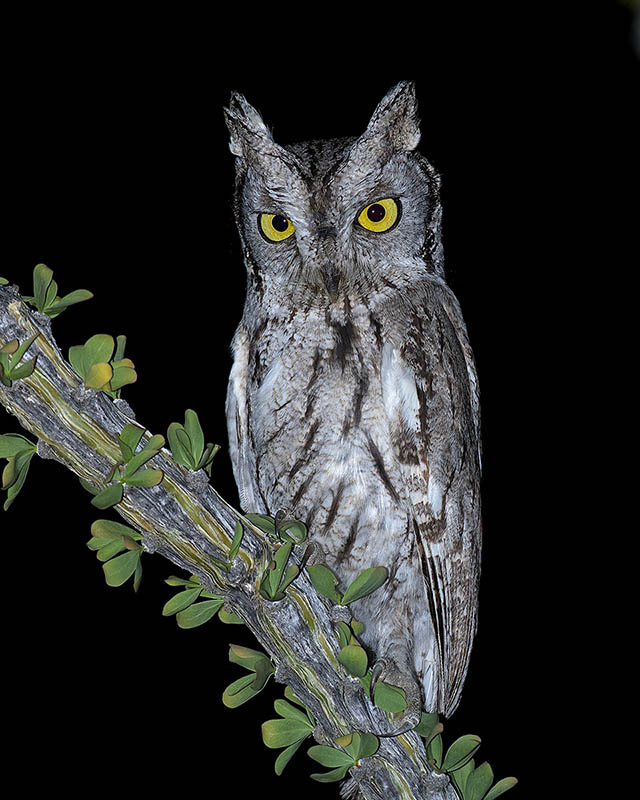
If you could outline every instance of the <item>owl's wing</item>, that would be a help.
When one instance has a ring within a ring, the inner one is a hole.
[[[456,297],[443,285],[430,302],[415,308],[409,330],[401,346],[386,355],[386,382],[394,380],[395,401],[390,402],[392,434],[403,469],[411,503],[417,547],[421,559],[429,610],[435,631],[439,653],[439,707],[448,717],[457,706],[466,673],[476,627],[481,537],[480,499],[480,448],[478,382],[465,327]]]
[[[232,347],[234,359],[228,385],[226,401],[226,412],[229,443],[229,450],[234,476],[238,488],[241,509],[245,512],[258,513],[266,513],[266,508],[258,491],[255,464],[255,459],[249,446],[247,382],[249,355],[249,336],[241,324],[234,335]]]

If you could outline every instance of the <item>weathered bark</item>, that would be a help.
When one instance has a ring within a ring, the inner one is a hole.
[[[318,720],[314,736],[319,743],[332,745],[335,739],[354,730],[381,733],[393,731],[387,715],[366,698],[357,679],[350,676],[338,661],[339,648],[328,602],[317,594],[303,570],[281,601],[269,602],[258,593],[259,582],[272,557],[272,546],[266,536],[222,499],[214,489],[175,463],[165,448],[148,464],[164,471],[163,483],[151,488],[125,487],[124,499],[114,509],[142,534],[146,551],[159,553],[180,567],[198,576],[206,589],[226,596],[226,607],[240,615],[276,665],[276,680],[288,684]],[[134,419],[128,405],[98,391],[85,390],[81,380],[65,360],[52,337],[49,318],[27,308],[14,287],[0,286],[0,346],[14,339],[22,341],[40,331],[40,335],[24,358],[39,357],[34,374],[7,387],[0,384],[0,401],[39,441],[39,454],[57,459],[81,478],[102,489],[114,465],[121,459],[118,436],[123,427]],[[351,773],[363,797],[372,800],[456,800],[448,776],[433,773],[427,766],[423,742],[416,733],[407,734],[380,738],[380,750]],[[241,547],[228,573],[216,568],[215,559],[226,560],[238,519],[245,529]]]

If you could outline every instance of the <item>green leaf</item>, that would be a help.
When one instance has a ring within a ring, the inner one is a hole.
[[[294,755],[303,743],[305,739],[301,739],[286,748],[280,753],[275,762],[274,768],[277,775],[281,775],[284,769]]]
[[[244,530],[241,522],[238,520],[235,526],[234,536],[229,553],[229,561],[232,562],[237,554],[239,550],[243,536]]]
[[[290,541],[297,545],[301,543],[307,538],[307,529],[304,523],[297,520],[292,519],[290,520],[284,520],[279,527],[279,534],[282,541]]]
[[[379,740],[374,734],[354,732],[351,744],[346,747],[347,751],[352,755],[357,763],[360,759],[372,756],[379,749]]]
[[[267,683],[270,676],[274,673],[274,669],[273,665],[269,659],[266,657],[256,663],[255,670],[255,676],[251,686],[258,692],[262,690]]]
[[[365,570],[359,575],[355,579],[349,586],[344,594],[341,601],[341,605],[346,605],[354,601],[362,598],[370,594],[380,587],[387,580],[388,574],[386,567],[372,567]]]
[[[266,654],[243,646],[230,645],[229,654],[230,662],[239,664],[250,670],[249,681],[242,683],[241,687],[244,692],[244,698],[241,702],[245,701],[262,690],[276,669]],[[233,694],[233,687],[239,683],[236,682],[226,689],[226,694]]]
[[[176,618],[179,627],[183,629],[189,629],[200,626],[210,620],[220,609],[225,601],[222,600],[208,600],[194,603],[184,610],[177,613]]]
[[[307,752],[309,757],[326,767],[340,767],[344,766],[349,767],[354,764],[354,758],[347,753],[332,747],[324,745],[313,745]]]
[[[327,566],[321,564],[318,564],[307,567],[307,572],[312,583],[317,592],[328,599],[335,604],[340,603],[340,596],[335,587],[339,581]]]
[[[269,658],[265,653],[245,646],[230,644],[228,657],[230,662],[240,665],[250,670],[255,671],[257,664],[264,659],[271,663]]]
[[[309,776],[316,781],[322,783],[336,782],[342,780],[346,775],[350,765],[343,766],[325,773],[314,773]]]
[[[457,770],[465,764],[468,760],[474,756],[481,744],[480,737],[473,735],[463,735],[454,741],[448,749],[442,764],[442,769],[449,772]]]
[[[376,684],[374,692],[374,704],[388,712],[397,713],[404,711],[407,705],[405,693],[401,688],[379,681]]]
[[[17,474],[9,487],[7,491],[7,498],[3,506],[5,512],[10,507],[20,491],[26,479],[31,459],[33,453],[27,454],[27,455],[27,456],[17,468]],[[21,454],[16,455],[16,463],[20,458]]]
[[[276,669],[266,654],[242,646],[230,645],[229,660],[233,663],[238,663],[250,670],[250,674],[236,681],[228,687],[223,695],[223,702],[229,707],[235,707],[243,703],[260,692]],[[240,697],[234,696],[239,693]]]
[[[482,800],[490,787],[493,780],[493,773],[491,767],[487,762],[483,762],[480,766],[476,767],[470,774],[467,779],[465,789],[465,800]]]
[[[116,391],[127,385],[137,382],[137,374],[134,368],[128,364],[112,362],[113,374],[110,383],[112,391]]]
[[[307,713],[299,708],[297,708],[285,700],[281,699],[277,699],[274,703],[274,710],[282,717],[297,721],[302,724],[306,725],[311,731],[315,726],[310,723]]]
[[[126,345],[126,336],[122,335],[118,335],[116,338],[116,347],[115,352],[112,359],[116,362],[123,359]]]
[[[100,509],[103,510],[112,506],[120,502],[123,496],[123,485],[119,483],[115,483],[108,486],[92,498],[91,504]]]
[[[426,739],[430,739],[434,729],[438,723],[438,713],[428,713],[422,712],[419,724],[414,730],[422,737]]]
[[[192,587],[195,585],[200,585],[199,580],[193,578],[188,580],[175,576],[171,576],[165,580],[165,584],[166,583],[170,586],[183,586]]]
[[[105,539],[93,537],[87,542],[87,548],[93,551],[96,551],[100,549],[105,546]]]
[[[254,677],[253,675],[249,674],[235,680],[225,689],[225,693],[230,697],[232,697],[247,689],[251,689]]]
[[[85,356],[85,364],[89,365],[100,363],[108,363],[112,357],[115,344],[113,337],[107,334],[96,334],[88,339],[84,346]]]
[[[21,360],[33,343],[40,335],[39,332],[24,340],[15,350],[12,354],[10,362],[12,372],[14,371],[15,367]]]
[[[79,477],[79,482],[84,489],[94,496],[98,494],[100,490],[92,485],[89,481]]]
[[[157,455],[159,449],[149,448],[145,444],[144,448],[133,456],[126,465],[122,477],[127,478],[131,476],[155,456]]]
[[[494,800],[509,789],[514,787],[518,782],[515,777],[508,777],[502,779],[495,784],[485,796],[482,800]]]
[[[222,696],[223,704],[229,708],[235,708],[246,702],[258,693],[251,687],[254,677],[252,673],[241,677],[228,686],[224,691]]]
[[[11,380],[16,381],[30,376],[35,369],[37,362],[37,354],[29,361],[11,370]]]
[[[267,747],[274,749],[286,747],[305,738],[310,735],[311,729],[307,722],[299,722],[295,720],[287,718],[268,720],[262,724],[262,735],[264,743]]]
[[[170,616],[184,610],[194,602],[199,596],[202,591],[202,588],[197,588],[187,589],[177,594],[172,598],[166,602],[162,610],[162,616]]]
[[[250,513],[244,515],[247,520],[260,530],[272,537],[275,537],[275,527],[274,518],[263,514]]]
[[[204,453],[199,462],[197,466],[200,468],[205,469],[210,476],[211,473],[211,463],[214,457],[220,449],[220,445],[208,443]]]
[[[282,592],[280,588],[283,574],[293,546],[292,542],[286,542],[279,547],[275,552],[273,561],[274,565],[273,569],[268,569],[263,582],[267,595],[272,599],[278,599]],[[288,575],[291,581],[296,577]]]
[[[123,428],[119,435],[119,439],[121,443],[126,445],[134,453],[144,434],[145,430],[140,426],[132,423],[128,423]]]
[[[17,457],[9,457],[2,471],[2,473],[0,485],[3,490],[6,490],[12,486],[17,480],[19,472],[17,464]]]
[[[244,624],[244,620],[233,612],[226,611],[224,608],[221,608],[218,614],[219,620],[225,624]]]
[[[146,468],[137,471],[134,475],[127,477],[125,481],[127,485],[142,487],[149,487],[158,485],[162,482],[164,475],[163,470],[157,469]]]
[[[91,526],[91,532],[94,537],[101,538],[111,539],[124,536],[140,541],[143,535],[129,526],[116,521],[105,519],[97,519]]]
[[[51,305],[58,299],[57,296],[58,287],[56,282],[52,280],[49,285],[46,292],[44,307],[42,310],[46,314]]]
[[[13,339],[3,345],[0,349],[0,353],[6,356],[13,355],[11,354],[15,353],[19,345],[18,339]]]
[[[133,587],[134,593],[138,591],[140,585],[142,574],[142,563],[140,559],[136,567],[133,578]]]
[[[343,648],[344,648],[351,643],[352,636],[353,636],[351,628],[344,621],[338,621],[336,628],[336,633],[341,650]]]
[[[8,285],[9,281],[6,279],[0,276],[0,285]]]
[[[33,287],[35,304],[37,309],[42,312],[45,308],[47,291],[52,280],[53,276],[53,271],[44,264],[40,263],[35,266],[33,273]]]
[[[189,449],[182,443],[182,438],[179,434],[183,429],[180,423],[174,422],[168,426],[167,432],[167,436],[171,452],[175,461],[182,466],[191,469],[192,464]]]
[[[466,784],[469,774],[473,771],[475,764],[473,758],[468,761],[460,768],[450,773],[455,784],[464,798]]]
[[[36,451],[37,445],[20,434],[9,433],[0,435],[0,458],[7,458],[16,456],[19,453],[28,450]]]
[[[85,374],[88,367],[85,363],[85,359],[84,357],[85,353],[83,345],[70,346],[68,354],[69,360],[72,366],[79,376],[84,379]]]
[[[187,458],[188,468],[195,471],[196,461],[193,454],[191,441],[183,426],[175,427],[174,434]]]
[[[284,694],[287,699],[291,702],[304,707],[303,703],[295,694],[291,688],[287,685],[284,690]]]
[[[119,434],[119,445],[125,462],[129,461],[133,456],[140,441],[144,433],[144,429],[137,425],[128,422]]]
[[[122,537],[118,537],[114,539],[104,539],[101,547],[97,548],[97,557],[100,562],[105,562],[126,549]]]
[[[437,768],[441,768],[442,760],[443,745],[441,733],[439,733],[431,739],[427,746],[427,752],[429,763],[434,764]]]
[[[140,558],[142,550],[138,549],[129,551],[103,564],[103,569],[107,584],[113,587],[121,586],[124,582],[134,574]]]
[[[86,373],[84,381],[86,388],[99,390],[106,386],[112,378],[113,372],[111,367],[108,363],[100,362],[98,363],[92,363]]]
[[[190,451],[194,460],[194,466],[197,465],[203,453],[205,444],[203,432],[196,412],[188,408],[185,412],[185,418],[184,429],[190,441]]]
[[[144,446],[143,451],[150,451],[156,453],[165,445],[165,441],[164,437],[160,434],[156,434],[151,436]]]
[[[52,316],[56,316],[70,306],[93,298],[93,294],[87,290],[79,289],[69,293],[59,300],[48,307],[46,313]]]
[[[338,659],[346,668],[350,674],[358,677],[362,677],[366,674],[368,663],[367,655],[363,648],[359,645],[355,644],[351,644],[343,648],[338,655]]]
[[[298,575],[300,570],[298,566],[292,564],[287,567],[285,574],[280,584],[279,589],[279,593],[283,594],[288,587]]]
[[[6,490],[12,486],[17,480],[19,473],[17,466],[17,461],[16,457],[9,457],[2,473],[1,489]]]

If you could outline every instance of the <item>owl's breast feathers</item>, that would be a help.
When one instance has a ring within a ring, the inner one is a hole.
[[[383,564],[391,569],[390,587],[405,606],[422,602],[433,627],[435,643],[429,652],[438,663],[429,668],[416,664],[416,672],[435,687],[437,709],[449,715],[456,707],[466,672],[476,623],[480,538],[478,391],[473,360],[457,302],[447,287],[430,285],[423,302],[413,302],[402,312],[373,311],[364,304],[344,303],[343,308],[244,321],[236,333],[227,407],[231,455],[244,510],[274,513],[281,507],[291,508],[310,525],[310,536],[318,538],[329,560],[344,580],[368,566]],[[406,636],[425,636],[418,623]]]

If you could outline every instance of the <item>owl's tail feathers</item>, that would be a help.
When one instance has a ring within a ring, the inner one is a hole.
[[[442,713],[447,718],[451,717],[459,705],[468,669],[477,622],[475,613],[468,614],[466,624],[459,633],[457,641],[457,647],[452,648],[447,675],[447,686]]]

